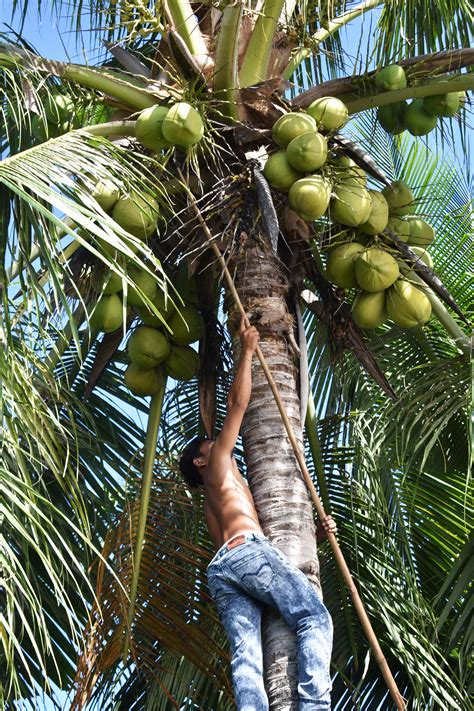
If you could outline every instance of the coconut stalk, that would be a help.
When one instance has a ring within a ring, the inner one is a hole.
[[[285,0],[265,0],[261,13],[256,23],[245,53],[240,72],[240,86],[243,87],[251,86],[265,80],[267,76],[268,64],[279,17],[285,4]]]
[[[139,514],[138,518],[134,551],[132,557],[132,578],[130,590],[129,606],[126,620],[125,637],[123,648],[123,662],[127,662],[131,630],[136,604],[136,600],[145,535],[153,473],[157,440],[167,379],[165,375],[159,392],[151,398],[145,443],[142,482]]]
[[[189,1],[187,0],[167,0],[165,3],[165,11],[174,29],[183,40],[200,68],[207,66],[210,62],[210,58],[209,53],[196,17]]]
[[[471,352],[471,344],[469,339],[458,325],[442,302],[434,292],[428,287],[423,279],[412,270],[409,275],[409,279],[419,285],[422,290],[430,301],[433,315],[437,318],[444,327],[455,343],[457,348],[465,355],[470,356]]]
[[[238,113],[236,103],[236,95],[239,83],[238,72],[238,58],[240,31],[243,9],[242,1],[238,0],[235,4],[230,4],[226,6],[222,15],[221,24],[217,45],[215,59],[214,82],[213,86],[215,97],[222,100],[221,112],[233,120],[238,120]]]
[[[311,47],[299,47],[292,56],[290,61],[283,73],[284,79],[290,79],[293,73],[303,61],[314,53],[318,53],[320,44],[338,31],[354,19],[362,15],[366,12],[384,3],[380,0],[367,0],[344,14],[330,21],[327,28],[320,28],[309,40]]]

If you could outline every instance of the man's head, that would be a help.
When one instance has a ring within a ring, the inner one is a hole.
[[[187,483],[192,487],[198,487],[204,485],[202,477],[202,472],[207,466],[212,446],[214,441],[207,438],[198,436],[193,439],[185,448],[182,453],[179,463],[179,467],[182,474]]]

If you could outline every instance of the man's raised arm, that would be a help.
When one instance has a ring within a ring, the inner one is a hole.
[[[211,458],[226,456],[231,456],[237,440],[244,414],[250,400],[252,380],[251,373],[252,360],[259,341],[259,333],[255,327],[245,325],[246,318],[242,317],[239,330],[239,335],[241,343],[241,354],[238,362],[234,379],[227,398],[227,411],[222,430],[216,440],[212,451]]]

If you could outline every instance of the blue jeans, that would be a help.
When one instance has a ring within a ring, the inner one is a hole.
[[[239,711],[267,711],[269,707],[263,681],[263,659],[261,639],[261,619],[264,606],[268,605],[277,610],[296,634],[298,646],[298,687],[300,711],[329,711],[331,683],[329,671],[332,643],[332,622],[328,611],[304,574],[291,563],[264,535],[257,532],[246,532],[245,543],[230,548],[226,543],[214,556],[207,570],[209,586],[230,643],[232,658],[231,666],[234,691]]]

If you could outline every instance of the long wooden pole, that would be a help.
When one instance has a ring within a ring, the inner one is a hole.
[[[352,599],[353,604],[374,654],[375,658],[392,697],[399,711],[405,711],[405,704],[376,636],[350,572],[336,538],[333,533],[328,533],[327,537]],[[322,521],[326,515],[323,505],[315,488],[305,462],[304,455],[300,449],[290,421],[287,414],[276,384],[269,369],[261,349],[257,346],[256,353],[273,394],[294,452],[319,517]],[[246,314],[230,273],[223,257],[213,238],[211,233],[191,191],[187,190],[192,207],[209,243],[215,254],[222,268],[224,276],[237,306],[242,315],[247,318]],[[185,179],[180,169],[178,171],[181,181],[186,185]]]

